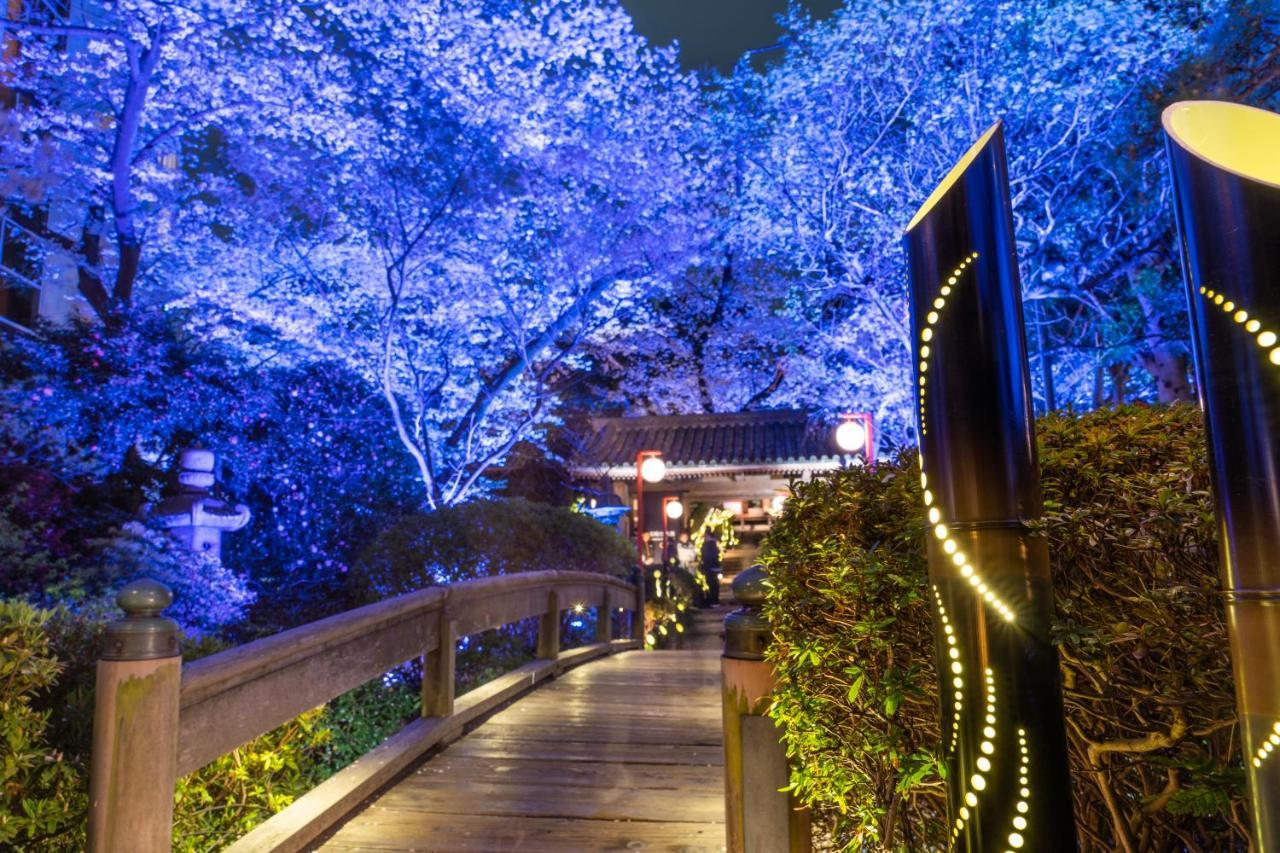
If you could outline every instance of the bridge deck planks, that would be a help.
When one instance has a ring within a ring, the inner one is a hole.
[[[662,851],[700,853],[725,849],[719,653],[712,651],[628,652],[575,669],[510,706],[384,791],[321,846],[323,851],[421,851],[425,853],[572,853],[576,851]]]

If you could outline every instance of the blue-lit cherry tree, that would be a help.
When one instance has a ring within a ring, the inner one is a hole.
[[[74,264],[80,293],[99,316],[130,304],[140,283],[202,268],[211,253],[261,216],[244,214],[264,199],[254,194],[257,168],[278,152],[324,140],[326,146],[352,144],[339,107],[357,96],[332,45],[333,7],[273,0],[193,0],[179,4],[136,0],[115,3],[62,5],[26,0],[11,4],[1,26],[11,56],[13,108],[5,111],[6,132],[0,135],[0,163],[7,216],[29,232],[37,249],[64,255]]]
[[[1022,5],[912,0],[904,3],[857,4],[815,24],[797,9],[786,21],[789,33],[763,73],[745,63],[734,75],[724,104],[754,141],[742,146],[733,240],[738,258],[768,258],[791,283],[782,308],[791,319],[787,369],[793,372],[774,399],[778,405],[812,397],[875,412],[891,441],[909,440],[912,379],[904,264],[896,242],[898,231],[936,180],[993,119],[1004,119],[1011,155],[1009,173],[1039,400],[1089,405],[1095,389],[1095,368],[1119,361],[1146,369],[1161,400],[1189,397],[1179,304],[1169,296],[1176,273],[1163,242],[1169,216],[1154,117],[1141,99],[1201,46],[1205,22],[1223,5],[1212,0],[1174,9],[1123,0]]]
[[[556,417],[552,404],[561,384],[574,376],[584,342],[608,338],[638,301],[694,257],[705,226],[697,201],[702,180],[691,131],[699,113],[695,83],[679,73],[673,52],[651,50],[621,10],[607,3],[512,4],[497,13],[486,3],[361,3],[341,9],[349,79],[359,82],[359,98],[339,98],[349,115],[347,133],[312,163],[286,160],[264,189],[302,211],[268,242],[224,253],[213,273],[181,279],[186,294],[174,304],[203,310],[211,334],[234,328],[268,329],[285,358],[336,359],[358,367],[381,392],[391,428],[416,465],[427,507],[455,504],[473,493],[490,467]]]

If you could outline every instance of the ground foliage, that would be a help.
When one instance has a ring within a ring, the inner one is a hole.
[[[1057,609],[1053,633],[1061,653],[1075,806],[1083,850],[1237,850],[1245,848],[1244,786],[1224,614],[1220,598],[1212,505],[1199,412],[1189,405],[1156,408],[1132,407],[1040,419],[1038,427],[1046,514],[1039,525],[1049,540]],[[911,453],[871,469],[850,469],[828,478],[800,484],[770,536],[766,561],[774,583],[765,609],[774,629],[773,659],[781,677],[773,714],[785,727],[796,793],[816,806],[844,849],[944,849],[946,825],[932,609],[927,597],[924,527],[917,458]]]
[[[68,764],[48,738],[49,711],[39,708],[33,700],[56,681],[63,667],[50,650],[43,624],[47,614],[17,602],[0,602],[0,738],[6,746],[0,766],[0,848],[52,845],[63,837],[75,835],[88,801],[76,768]]]

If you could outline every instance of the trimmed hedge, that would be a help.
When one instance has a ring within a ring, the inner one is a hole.
[[[1157,408],[1134,407],[1044,418],[1038,424],[1045,516],[1039,526],[1049,540],[1057,609],[1053,631],[1061,656],[1075,807],[1083,850],[1243,850],[1246,846],[1244,786],[1224,612],[1220,597],[1214,523],[1200,414],[1190,405]],[[849,469],[827,478],[799,484],[770,535],[764,559],[773,580],[766,611],[775,632],[771,655],[781,680],[771,712],[784,728],[797,796],[814,807],[841,849],[933,850],[947,847],[932,609],[927,592],[918,461],[913,453],[871,469]]]
[[[541,570],[578,570],[625,577],[635,559],[631,544],[613,529],[570,509],[518,499],[477,501],[400,518],[375,539],[353,567],[351,580],[357,595],[372,601],[394,594],[473,578]]]

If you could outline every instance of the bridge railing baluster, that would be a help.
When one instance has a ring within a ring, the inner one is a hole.
[[[560,648],[560,604],[558,595],[554,590],[548,593],[547,609],[540,617],[537,641],[537,658],[541,660],[554,660],[559,656]]]
[[[435,649],[426,653],[423,658],[422,695],[421,713],[423,718],[452,716],[454,710],[456,679],[456,663],[457,623],[450,617],[447,604],[434,620],[437,644]]]
[[[595,638],[597,643],[611,642],[613,638],[613,615],[610,592],[606,590],[601,604],[595,608],[596,623]]]

